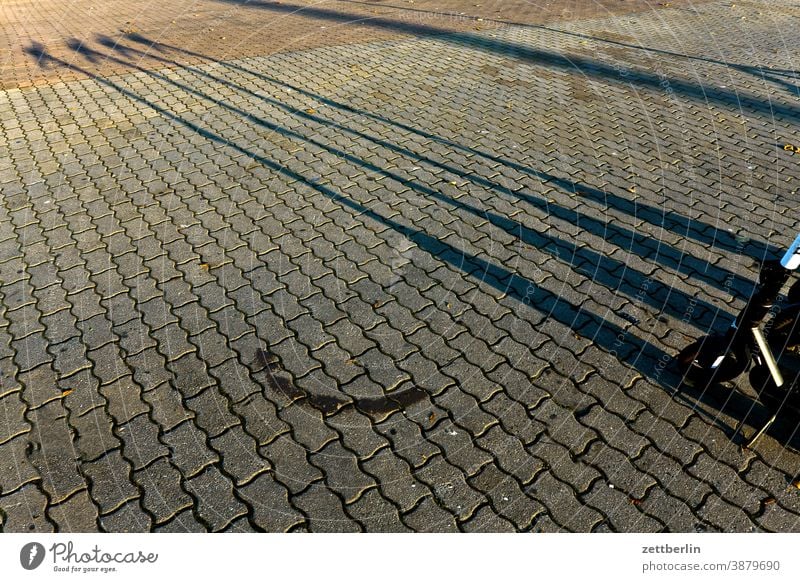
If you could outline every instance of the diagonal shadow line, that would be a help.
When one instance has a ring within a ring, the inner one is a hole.
[[[214,61],[205,55],[169,44],[153,41],[137,33],[126,34],[128,39],[162,52],[167,49],[212,62],[228,69],[235,70],[276,85],[290,89],[331,107],[393,126],[451,148],[501,164],[537,179],[546,184],[551,184],[568,193],[585,197],[603,205],[608,209],[619,211],[702,244],[726,249],[762,262],[769,256],[780,256],[782,250],[768,243],[757,243],[757,250],[746,248],[755,244],[751,241],[746,245],[742,245],[729,232],[671,211],[626,198],[522,165],[514,161],[458,143],[392,119],[342,103],[229,61]],[[709,230],[713,232],[709,235],[704,233]]]
[[[210,101],[250,122],[283,136],[318,146],[339,158],[372,172],[397,181],[420,193],[473,215],[487,220],[493,225],[535,249],[546,253],[566,263],[575,271],[617,292],[664,312],[682,319],[691,305],[694,309],[695,317],[688,323],[705,332],[719,316],[727,320],[728,315],[716,307],[660,282],[629,266],[626,262],[611,258],[590,249],[565,240],[540,233],[525,226],[521,223],[452,198],[425,185],[405,178],[387,169],[368,162],[324,142],[278,125],[256,116],[176,80],[105,53],[101,53],[76,40],[70,42],[79,49],[80,54],[90,53],[95,60],[106,59],[145,73],[196,97]]]
[[[513,21],[498,19],[485,16],[474,16],[452,12],[445,12],[400,6],[381,2],[379,4],[362,0],[333,0],[338,2],[384,8],[390,8],[395,9],[401,12],[410,12],[428,15],[436,17],[453,18],[476,21],[479,19],[488,22],[524,27],[536,27],[536,25]]]
[[[789,69],[772,69],[764,70],[763,67],[738,63],[731,63],[717,59],[685,54],[667,50],[654,48],[596,36],[588,34],[554,28],[541,24],[526,23],[486,17],[472,16],[449,12],[441,12],[388,4],[381,2],[380,8],[392,8],[402,12],[420,13],[440,17],[457,17],[466,20],[482,20],[490,22],[540,30],[556,34],[613,45],[624,48],[633,49],[655,54],[686,60],[718,65],[733,69],[762,79],[771,81],[788,89],[792,93],[800,95],[800,87],[778,78],[785,77],[798,78],[797,71]],[[371,6],[375,6],[374,2],[369,2],[362,0],[334,0],[338,2]]]
[[[688,61],[695,61],[724,67],[747,74],[765,81],[769,81],[786,89],[794,95],[800,95],[800,87],[780,78],[787,77],[798,80],[797,72],[790,69],[766,69],[762,67],[737,63],[731,63],[717,59],[684,54],[662,49],[647,47],[585,34],[555,29],[539,25],[529,25],[530,27],[551,32],[613,45],[623,48],[632,49]]]
[[[694,55],[689,55],[672,51],[643,46],[571,31],[561,30],[541,25],[522,25],[524,26],[558,34],[614,45],[623,48],[633,49],[683,60],[694,61],[721,66],[745,73],[763,80],[768,80],[785,88],[795,95],[800,94],[800,88],[780,78],[787,77],[797,80],[797,71],[789,69],[766,69],[758,66],[727,62],[722,60]],[[337,0],[341,1],[353,1],[351,0]]]
[[[617,225],[597,219],[574,209],[569,209],[520,190],[505,188],[490,180],[447,164],[431,160],[411,150],[380,138],[290,106],[280,101],[255,92],[226,78],[219,77],[194,66],[185,66],[171,59],[153,55],[141,50],[124,45],[105,35],[99,34],[95,37],[99,44],[132,59],[138,56],[145,56],[171,66],[178,66],[195,74],[263,101],[303,119],[327,126],[372,142],[394,152],[426,164],[435,166],[477,184],[501,194],[522,200],[535,208],[609,241],[609,230],[617,240],[616,244],[625,250],[645,258],[653,253],[652,243],[654,239]],[[655,255],[651,259],[667,268],[672,269],[723,290],[751,290],[753,285],[751,281],[732,272],[696,257],[678,251],[670,245],[656,241]]]
[[[617,68],[596,60],[577,56],[569,57],[550,51],[534,48],[510,41],[499,40],[468,32],[457,32],[419,23],[410,23],[379,17],[363,17],[359,15],[322,8],[257,0],[215,0],[222,2],[261,9],[272,12],[307,16],[345,24],[357,21],[378,28],[425,37],[436,36],[437,40],[465,48],[481,50],[488,53],[509,57],[555,69],[579,72],[585,76],[599,78],[608,83],[654,89],[660,92],[664,90],[663,83],[667,81],[672,91],[692,100],[707,104],[713,103],[740,111],[745,107],[756,113],[767,114],[771,118],[782,117],[789,121],[796,120],[800,113],[800,107],[773,103],[766,105],[756,97],[718,88],[707,89],[700,85],[674,78],[666,78],[639,70],[626,70],[624,77]]]
[[[573,304],[549,291],[538,287],[528,279],[470,253],[461,250],[424,232],[387,217],[357,202],[338,193],[334,190],[217,134],[168,110],[164,107],[106,78],[95,75],[90,71],[49,54],[42,44],[33,42],[24,50],[42,62],[62,66],[70,66],[82,74],[132,100],[145,105],[163,117],[220,146],[227,147],[254,160],[278,174],[309,187],[331,200],[404,236],[430,254],[439,258],[466,274],[533,309],[546,314],[569,328],[577,330],[611,356],[630,366],[644,376],[653,379],[666,389],[673,390],[681,380],[666,368],[658,367],[658,362],[671,361],[671,356],[652,344],[629,334],[626,330]]]

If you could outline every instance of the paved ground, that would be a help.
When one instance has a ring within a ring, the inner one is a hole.
[[[664,3],[654,3],[647,0],[480,0],[297,0],[288,2],[264,0],[172,0],[168,2],[117,0],[4,0],[0,8],[3,26],[0,30],[0,87],[11,88],[86,77],[86,72],[103,75],[128,72],[126,66],[104,58],[90,62],[75,61],[75,48],[84,43],[116,44],[124,41],[126,35],[139,34],[161,43],[181,47],[183,51],[172,55],[177,62],[188,64],[265,55],[316,47],[420,36],[435,36],[448,32],[489,30],[508,23],[529,24],[647,11],[664,6],[692,5],[691,0],[674,0]],[[24,50],[32,40],[48,43],[50,53],[70,63],[80,64],[85,72],[64,67],[44,68],[38,66]],[[149,68],[163,68],[164,64],[153,55],[140,54],[135,57],[138,65]]]
[[[791,485],[800,465],[793,423],[782,422],[750,452],[728,439],[751,403],[742,392],[676,392],[668,357],[709,328],[725,328],[751,289],[757,260],[776,253],[793,238],[800,157],[782,148],[796,138],[800,108],[793,70],[800,9],[787,2],[746,2],[677,7],[540,26],[500,26],[427,34],[424,21],[397,37],[191,66],[175,64],[206,56],[131,29],[112,40],[87,33],[84,42],[34,37],[24,41],[28,77],[0,94],[0,305],[0,516],[5,531],[182,531],[186,530],[349,531],[800,531],[800,490]],[[251,22],[272,22],[275,3],[251,3]],[[751,425],[765,417],[757,406]]]

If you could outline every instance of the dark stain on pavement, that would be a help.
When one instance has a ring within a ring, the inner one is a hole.
[[[427,397],[427,391],[414,386],[384,396],[374,397],[354,397],[347,395],[326,395],[309,392],[295,385],[280,365],[278,357],[267,349],[259,348],[255,355],[255,360],[265,367],[267,385],[274,393],[282,395],[293,402],[304,403],[326,414],[330,414],[348,406],[353,406],[366,414],[379,415],[386,415],[405,408],[422,401]]]

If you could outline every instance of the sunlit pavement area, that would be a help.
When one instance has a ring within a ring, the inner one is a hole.
[[[800,157],[783,146],[799,142],[800,107],[794,61],[800,8],[790,2],[634,3],[583,3],[357,2],[184,1],[168,10],[154,3],[14,0],[0,7],[4,18],[0,111],[0,515],[3,531],[800,531],[796,420],[784,416],[751,451],[740,446],[770,414],[752,399],[746,380],[706,391],[680,389],[670,358],[696,337],[728,327],[752,291],[760,261],[778,256],[795,236]]]

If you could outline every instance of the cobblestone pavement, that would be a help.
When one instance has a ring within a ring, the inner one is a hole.
[[[782,148],[796,139],[800,108],[792,62],[800,7],[781,1],[708,4],[541,26],[507,26],[426,36],[423,22],[413,36],[191,66],[175,65],[198,55],[133,30],[111,42],[101,34],[67,46],[42,37],[24,45],[31,66],[85,78],[0,91],[0,517],[4,531],[406,531],[800,531],[800,491],[791,485],[800,465],[792,423],[783,420],[750,452],[729,439],[750,403],[744,391],[676,392],[668,357],[710,328],[725,328],[751,291],[758,258],[777,254],[793,237],[800,157]],[[99,77],[91,71],[100,61],[125,73]],[[757,406],[745,432],[749,435],[767,413]],[[273,3],[254,4],[270,19]]]
[[[84,71],[62,67],[46,69],[37,66],[23,50],[31,40],[46,41],[52,55],[73,63],[74,47],[101,37],[113,43],[123,42],[126,34],[138,33],[161,43],[182,47],[185,51],[171,56],[184,64],[266,55],[309,48],[423,35],[430,36],[453,31],[477,31],[494,28],[506,23],[529,24],[655,9],[671,5],[691,5],[692,0],[673,0],[669,3],[655,3],[645,0],[495,0],[477,2],[468,0],[295,0],[288,2],[261,0],[172,0],[168,2],[117,0],[3,0],[0,8],[0,88],[14,88],[84,77],[88,74],[104,75],[127,72],[126,66],[106,59],[80,63]],[[136,63],[145,68],[163,68],[163,63],[153,56],[138,54]]]

